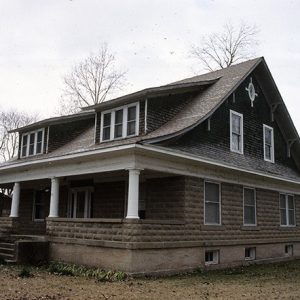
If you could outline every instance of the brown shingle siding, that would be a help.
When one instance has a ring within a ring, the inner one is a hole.
[[[71,141],[80,135],[84,132],[89,128],[94,126],[95,122],[94,118],[93,118],[86,120],[82,120],[65,124],[58,125],[54,125],[50,127],[49,140],[48,151],[49,153],[57,149]]]

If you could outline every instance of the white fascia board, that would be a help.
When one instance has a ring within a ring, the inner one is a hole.
[[[147,145],[136,145],[136,147],[141,149],[148,150],[159,153],[167,155],[170,155],[174,157],[186,159],[197,162],[203,163],[203,164],[215,166],[225,168],[225,169],[238,171],[250,174],[264,177],[272,179],[300,185],[300,181],[298,181],[290,179],[285,179],[281,177],[265,174],[260,172],[252,171],[245,169],[232,166],[210,160],[206,158],[205,159],[192,154],[188,154],[181,152],[167,149],[159,146]]]
[[[135,144],[130,144],[128,145],[118,146],[100,149],[87,151],[84,152],[67,155],[60,156],[40,159],[21,162],[16,162],[18,163],[8,165],[0,166],[0,172],[6,171],[7,170],[11,171],[9,170],[19,169],[23,167],[32,167],[51,163],[58,162],[67,162],[74,159],[81,158],[87,158],[98,155],[107,153],[111,153],[117,151],[127,150],[135,148]]]
[[[191,154],[187,154],[179,151],[169,150],[165,148],[158,146],[149,145],[131,144],[126,145],[116,146],[107,148],[99,149],[68,155],[56,157],[41,159],[33,161],[25,161],[21,163],[17,163],[12,165],[7,165],[0,168],[0,173],[6,172],[13,173],[20,172],[25,169],[31,168],[46,167],[55,163],[60,163],[60,165],[64,163],[71,163],[76,161],[81,160],[81,162],[88,161],[96,156],[108,154],[113,154],[113,153],[122,151],[122,155],[125,154],[123,151],[132,151],[132,154],[136,154],[135,149],[140,151],[144,154],[150,156],[149,154],[154,153],[165,155],[178,159],[185,159],[191,161],[200,163],[204,165],[220,167],[229,170],[233,170],[241,172],[284,182],[300,185],[300,181],[289,179],[284,179],[284,178],[244,169],[209,160],[209,159],[199,157],[195,155]],[[135,165],[134,158],[133,158],[133,162]]]

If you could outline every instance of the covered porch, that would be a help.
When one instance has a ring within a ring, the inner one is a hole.
[[[130,224],[140,225],[145,224],[179,225],[184,223],[184,192],[185,186],[184,177],[150,170],[130,169],[81,175],[58,177],[13,183],[13,194],[9,216],[0,216],[0,227],[10,228],[9,233],[28,235],[45,235],[51,239],[79,239],[99,241],[128,241],[128,235],[123,229]]]

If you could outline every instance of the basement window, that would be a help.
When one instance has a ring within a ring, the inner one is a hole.
[[[292,244],[290,245],[285,245],[285,255],[288,256],[293,256],[293,245]]]
[[[139,102],[107,111],[101,112],[101,123],[100,140],[101,142],[106,141],[114,140],[138,135],[139,129]]]
[[[217,264],[219,263],[219,250],[212,250],[210,251],[205,251],[205,263],[206,265]]]
[[[21,157],[33,156],[34,155],[41,154],[43,153],[44,135],[44,129],[38,129],[40,130],[33,131],[23,134],[22,133],[21,146]]]
[[[248,247],[246,248],[245,249],[245,260],[255,260],[256,256],[256,248],[254,247]]]

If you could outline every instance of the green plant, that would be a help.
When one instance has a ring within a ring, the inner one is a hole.
[[[121,281],[125,279],[127,275],[123,272],[117,271],[107,271],[97,268],[89,268],[82,266],[72,264],[68,264],[60,262],[51,262],[48,267],[48,271],[51,273],[62,275],[71,276],[77,276],[94,278],[99,281]]]
[[[18,276],[18,277],[22,278],[26,278],[33,277],[33,274],[31,273],[29,268],[28,267],[24,267],[19,271]]]

